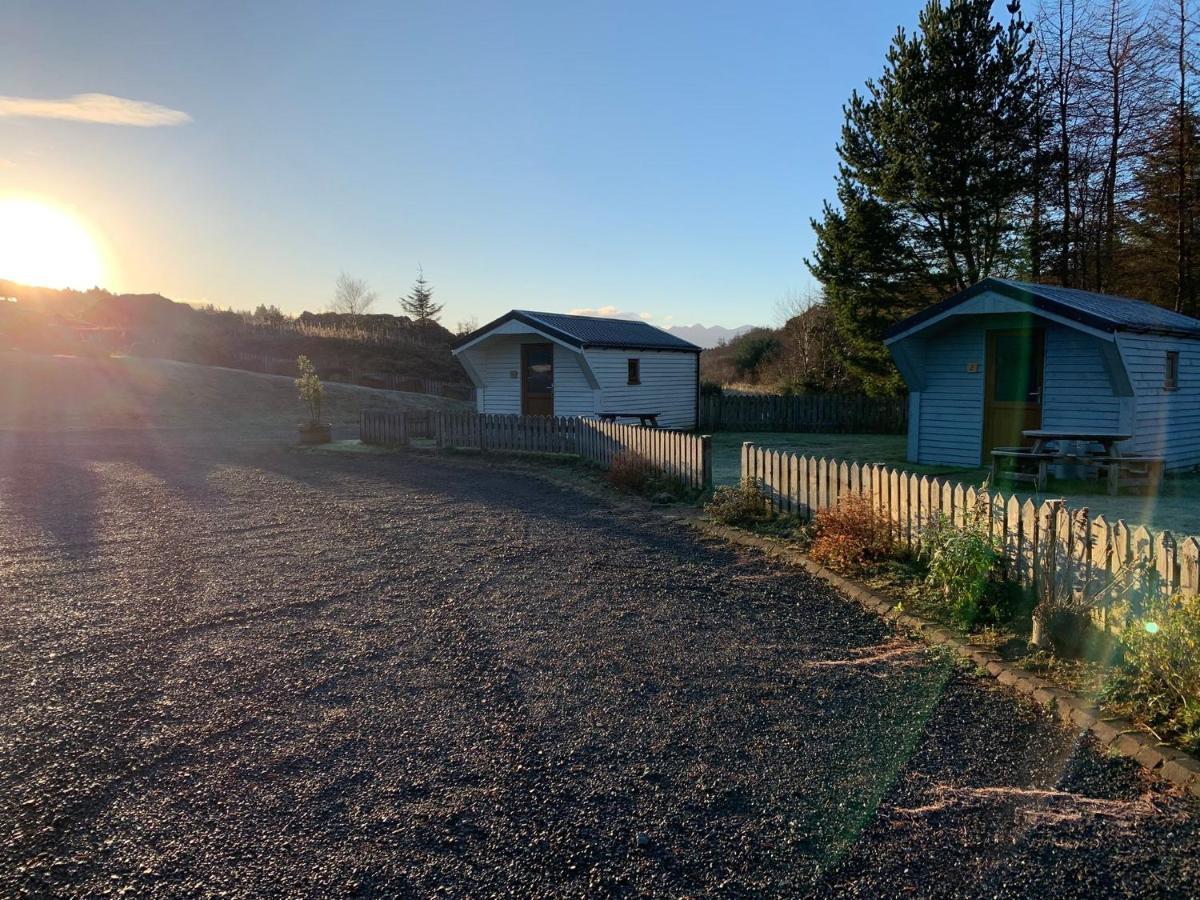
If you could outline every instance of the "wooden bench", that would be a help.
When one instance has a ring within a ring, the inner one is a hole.
[[[992,450],[991,478],[994,483],[1004,476],[1015,481],[1032,483],[1039,493],[1044,490],[1047,482],[1049,464],[1060,458],[1057,454],[1046,452],[1038,452],[1022,447],[1000,447]],[[1011,464],[1006,467],[1006,462]]]
[[[638,418],[643,427],[658,428],[658,416],[661,414],[657,412],[602,412],[597,415],[603,421],[616,422],[618,418]]]
[[[1096,469],[1099,477],[1107,479],[1109,495],[1117,495],[1124,487],[1142,487],[1152,490],[1156,489],[1161,481],[1165,464],[1163,457],[1141,456],[1117,456],[1115,457],[1089,457],[1078,460],[1084,464]]]

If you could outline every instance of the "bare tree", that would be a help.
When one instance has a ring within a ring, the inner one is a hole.
[[[1161,58],[1152,28],[1151,7],[1136,0],[1108,0],[1093,15],[1091,28],[1086,35],[1082,73],[1088,104],[1088,131],[1100,137],[1103,160],[1096,189],[1096,223],[1093,284],[1098,291],[1112,290],[1115,275],[1117,235],[1121,213],[1127,207],[1133,165],[1141,155],[1161,105],[1159,101]]]
[[[1195,99],[1191,76],[1197,68],[1196,27],[1195,10],[1190,0],[1166,0],[1163,25],[1160,30],[1170,67],[1172,86],[1172,115],[1174,126],[1174,176],[1176,276],[1174,310],[1196,314],[1196,293],[1192,254],[1194,235],[1193,197],[1189,188],[1196,177],[1194,137]]]
[[[1075,0],[1056,0],[1051,7],[1042,7],[1038,24],[1038,42],[1042,50],[1047,84],[1051,95],[1051,104],[1057,148],[1057,200],[1061,217],[1058,244],[1058,277],[1061,284],[1068,286],[1072,284],[1073,167],[1076,108],[1075,92],[1078,82],[1076,51],[1078,32]]]
[[[460,337],[465,336],[477,330],[479,326],[477,318],[473,317],[468,317],[459,321],[455,328],[455,334]]]
[[[369,288],[366,280],[355,278],[343,271],[336,280],[334,294],[328,308],[330,312],[357,315],[365,314],[377,300],[377,294]]]
[[[778,327],[782,328],[791,320],[822,301],[821,293],[818,288],[811,286],[804,290],[790,290],[775,301],[774,308],[776,323]]]

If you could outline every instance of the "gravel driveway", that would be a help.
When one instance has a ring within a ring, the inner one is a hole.
[[[0,437],[0,895],[649,895],[1190,896],[1200,890],[1200,844],[1195,805],[1121,761],[1103,757],[1012,695],[968,675],[808,577],[516,471],[410,457],[303,454],[262,443],[233,448],[176,433]]]

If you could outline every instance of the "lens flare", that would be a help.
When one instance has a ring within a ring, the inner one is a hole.
[[[37,286],[84,289],[100,285],[104,276],[101,254],[89,230],[73,215],[43,201],[22,197],[0,197],[0,278]]]
[[[1144,626],[1145,631],[1150,634],[1157,634],[1159,631],[1159,627],[1156,623],[1147,621]]]

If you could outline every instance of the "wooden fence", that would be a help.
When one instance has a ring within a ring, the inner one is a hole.
[[[574,417],[527,416],[440,412],[410,413],[363,411],[360,422],[360,436],[364,443],[406,445],[414,438],[431,437],[438,448],[518,451],[577,455],[603,468],[608,468],[618,456],[628,453],[643,457],[661,472],[697,489],[705,489],[712,484],[712,445],[709,436]]]
[[[410,432],[410,418],[407,414],[369,410],[365,410],[360,413],[360,439],[363,443],[372,444],[404,446],[408,444],[412,436]]]
[[[1170,531],[1152,532],[1144,526],[1130,527],[1122,520],[1110,522],[1102,516],[1091,517],[1087,508],[1070,508],[1061,500],[1034,502],[880,465],[863,465],[769,450],[747,443],[742,448],[741,473],[758,484],[770,506],[782,514],[811,518],[816,512],[836,506],[840,498],[850,495],[865,495],[890,524],[893,537],[903,547],[918,552],[926,526],[939,515],[959,527],[975,522],[987,530],[1003,550],[1005,576],[1045,596],[1049,591],[1089,598],[1102,628],[1120,628],[1152,593],[1195,595],[1200,592],[1200,541],[1195,537],[1176,538]]]
[[[902,434],[907,430],[908,404],[905,397],[874,398],[860,395],[808,394],[787,396],[716,393],[702,395],[700,399],[700,426],[702,430]]]
[[[693,488],[703,490],[712,485],[712,446],[710,436],[662,429],[614,423],[588,418],[576,419],[579,424],[578,452],[581,457],[605,468],[610,467],[614,459],[623,454],[631,453],[648,460],[659,470]]]

